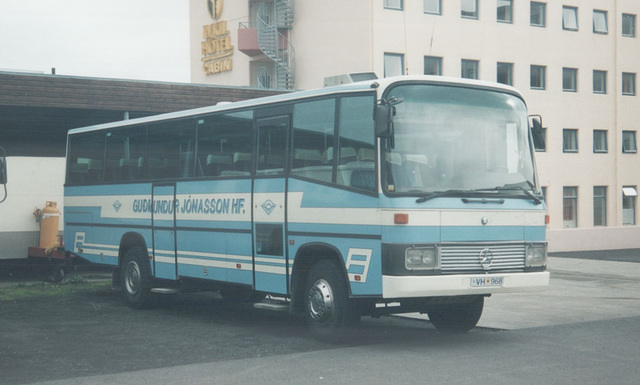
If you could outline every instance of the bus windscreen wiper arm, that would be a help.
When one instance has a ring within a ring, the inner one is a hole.
[[[474,192],[473,190],[446,190],[442,191],[438,191],[424,195],[417,199],[415,203],[422,203],[434,198],[440,197],[451,196],[467,195]]]
[[[541,204],[543,202],[542,201],[539,197],[534,194],[529,190],[521,186],[513,185],[506,185],[501,187],[497,187],[493,190],[501,191],[510,190],[519,190],[523,192],[537,205]]]

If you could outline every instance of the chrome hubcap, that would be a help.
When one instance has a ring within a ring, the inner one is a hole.
[[[130,261],[127,265],[125,272],[125,287],[128,293],[132,294],[136,294],[139,290],[140,284],[140,270],[138,264],[134,261]]]
[[[334,313],[333,294],[330,286],[328,282],[322,279],[318,279],[314,284],[309,291],[308,300],[308,306],[311,317],[318,322],[324,322],[327,320],[332,318]]]

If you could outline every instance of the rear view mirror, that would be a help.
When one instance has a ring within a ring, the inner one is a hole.
[[[0,184],[6,184],[7,182],[7,178],[6,159],[6,154],[3,148],[1,146],[0,149]]]
[[[375,108],[374,116],[375,122],[375,136],[381,138],[389,138],[391,135],[391,130],[390,130],[392,118],[391,113],[392,107],[388,104],[378,104]]]
[[[537,150],[545,150],[545,143],[544,130],[542,126],[542,117],[539,115],[530,115],[529,118],[529,125],[534,144],[534,148]]]

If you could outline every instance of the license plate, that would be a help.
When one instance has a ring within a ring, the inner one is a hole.
[[[477,277],[471,278],[471,287],[498,287],[504,285],[504,277],[495,276],[493,277]]]

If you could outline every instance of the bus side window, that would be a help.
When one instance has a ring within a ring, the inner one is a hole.
[[[149,177],[153,179],[180,178],[188,178],[194,176],[195,164],[194,153],[195,149],[196,129],[195,121],[191,119],[183,119],[172,121],[164,122],[158,125],[149,127],[147,150],[147,157],[154,160],[149,162]],[[152,169],[151,162],[155,163]],[[161,164],[160,168],[154,167]]]
[[[196,161],[196,176],[201,177],[236,176],[245,176],[250,174],[252,158],[253,111],[243,111],[231,113],[206,116],[198,120],[198,141]]]
[[[373,96],[355,96],[340,98],[339,135],[339,160],[337,183],[361,190],[376,191],[375,162],[375,147],[374,124],[372,111],[374,103]]]
[[[288,142],[287,139],[288,124],[280,122],[275,122],[272,124],[265,124],[259,128],[258,137],[258,146],[257,150],[258,158],[257,173],[271,175],[284,173],[286,148]]]
[[[135,126],[124,129],[111,131],[106,134],[105,182],[127,182],[144,179],[144,159],[146,143],[146,126]],[[90,162],[90,169],[92,168]]]
[[[328,99],[303,103],[299,103],[294,106],[293,119],[293,152],[291,168],[292,175],[303,177],[328,183],[333,182],[333,166],[334,154],[333,150],[335,127],[335,111],[336,99]]]
[[[105,134],[102,132],[89,132],[71,136],[69,139],[69,153],[67,159],[67,178],[66,183],[69,185],[94,184],[103,182],[103,178],[105,141]]]

